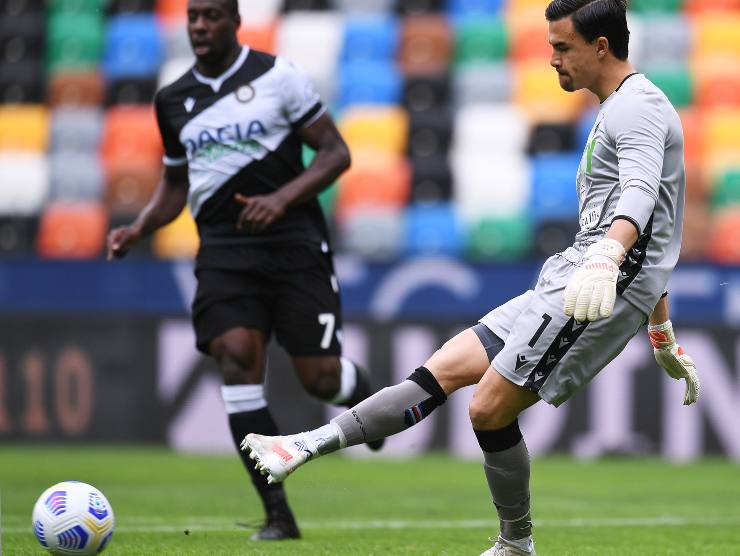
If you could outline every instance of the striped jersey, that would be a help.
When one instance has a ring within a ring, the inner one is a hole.
[[[285,59],[242,46],[240,56],[222,75],[213,78],[204,76],[193,67],[176,81],[160,90],[155,97],[155,110],[165,150],[164,162],[168,165],[187,164],[189,181],[188,204],[197,225],[201,240],[201,255],[206,247],[273,242],[309,243],[319,246],[328,242],[327,227],[318,201],[314,199],[289,208],[284,216],[262,233],[253,235],[236,229],[238,216],[243,206],[233,198],[237,192],[246,196],[272,193],[303,172],[302,144],[295,131],[314,122],[326,109],[306,76]]]
[[[625,79],[619,88],[603,102],[585,148],[577,175],[580,228],[573,245],[561,254],[567,259],[579,265],[587,247],[605,235],[614,219],[623,218],[633,223],[639,231],[639,237],[620,268],[617,292],[648,316],[666,288],[670,275],[678,260],[681,245],[685,193],[684,140],[680,118],[662,91],[641,74],[633,74]]]

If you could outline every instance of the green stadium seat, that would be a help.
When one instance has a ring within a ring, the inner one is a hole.
[[[104,31],[103,20],[100,13],[80,13],[66,14],[60,13],[50,17],[48,23],[48,38],[47,59],[49,70],[55,72],[62,70],[74,70],[92,68],[96,67],[101,57]]]
[[[54,0],[49,2],[48,13],[53,16],[59,15],[70,16],[77,14],[99,14],[104,13],[109,3],[109,0]]]
[[[485,217],[472,223],[469,228],[465,252],[470,259],[482,261],[489,260],[513,260],[521,258],[529,252],[532,241],[532,231],[530,225],[530,219],[519,215],[509,217],[497,218]]]
[[[455,63],[462,64],[477,61],[501,60],[507,56],[509,48],[509,38],[505,23],[498,19],[490,19],[478,18],[474,20],[463,19],[455,27]]]
[[[689,106],[693,103],[694,97],[694,85],[692,77],[688,69],[684,66],[678,66],[674,67],[663,67],[652,69],[646,69],[644,73],[651,81],[663,91],[671,102],[677,109]]]
[[[740,205],[740,166],[735,166],[728,169],[722,172],[715,183],[712,198],[712,205],[713,209],[718,209],[726,207],[729,205]]]
[[[684,0],[632,0],[630,3],[630,7],[632,11],[640,13],[657,12],[665,12],[669,13],[674,12],[678,12],[682,10],[684,4]]]

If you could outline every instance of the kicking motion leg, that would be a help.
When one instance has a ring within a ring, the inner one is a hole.
[[[327,425],[301,434],[279,437],[248,434],[242,443],[242,449],[249,452],[251,457],[256,460],[256,466],[267,476],[270,483],[282,481],[303,463],[343,448],[387,437],[402,431],[416,424],[445,402],[448,395],[460,388],[478,382],[488,367],[489,359],[485,348],[474,331],[469,328],[449,341],[428,360],[424,366],[417,369],[404,381],[394,386],[385,388],[335,418]]]

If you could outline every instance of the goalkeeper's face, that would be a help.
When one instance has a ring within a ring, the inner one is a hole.
[[[589,43],[577,32],[570,16],[558,20],[549,22],[549,28],[548,39],[553,49],[550,64],[557,71],[560,85],[565,91],[572,92],[584,88],[588,88],[596,79],[600,70],[599,40]]]

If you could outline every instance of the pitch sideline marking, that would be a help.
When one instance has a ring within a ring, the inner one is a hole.
[[[740,516],[721,518],[694,518],[670,516],[660,516],[647,518],[577,518],[561,520],[534,520],[535,527],[555,527],[564,528],[587,527],[650,527],[704,525],[740,525]],[[323,521],[301,521],[301,529],[338,529],[345,530],[368,529],[393,529],[397,530],[410,529],[471,529],[495,527],[494,519],[476,519],[472,520],[361,520]],[[229,532],[241,529],[229,519],[210,516],[179,520],[177,525],[172,522],[149,525],[153,520],[144,518],[124,520],[130,523],[140,521],[140,524],[116,526],[116,532],[147,533],[176,533],[184,530],[210,532]],[[12,526],[4,528],[6,533],[18,533],[30,531],[31,527]]]

